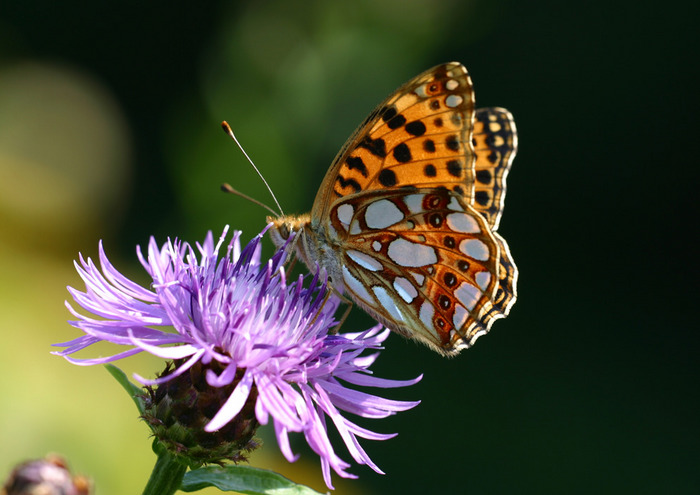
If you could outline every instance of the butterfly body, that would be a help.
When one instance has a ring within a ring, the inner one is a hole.
[[[514,301],[517,272],[505,240],[496,233],[503,206],[505,179],[516,148],[515,126],[509,113],[501,109],[475,110],[471,81],[462,64],[450,63],[433,68],[408,82],[372,112],[338,154],[321,185],[310,214],[272,218],[271,239],[280,248],[292,232],[299,234],[294,243],[297,255],[313,272],[322,267],[334,288],[349,297],[372,316],[397,333],[417,340],[445,355],[454,355],[488,331],[494,320],[507,315]]]

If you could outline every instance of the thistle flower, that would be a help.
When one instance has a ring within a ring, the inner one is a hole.
[[[331,334],[339,301],[317,276],[288,283],[285,277],[286,250],[280,250],[262,265],[260,258],[262,232],[241,250],[239,231],[234,232],[223,257],[219,253],[228,232],[227,226],[216,244],[210,231],[202,244],[191,245],[176,240],[159,247],[151,237],[146,258],[137,248],[139,260],[153,280],[152,290],[141,287],[118,272],[109,261],[100,242],[99,253],[101,272],[90,258],[74,263],[87,288],[84,293],[71,287],[67,288],[77,304],[100,319],[82,314],[66,303],[76,320],[69,323],[86,334],[71,341],[54,345],[66,348],[57,353],[76,365],[106,364],[144,351],[170,361],[164,373],[154,380],[134,375],[143,385],[164,387],[187,375],[188,385],[215,392],[221,403],[211,404],[211,393],[207,402],[204,422],[196,423],[207,433],[222,433],[235,422],[234,432],[246,434],[236,439],[238,448],[248,448],[257,423],[267,424],[271,418],[280,449],[290,463],[297,459],[289,444],[289,432],[302,432],[310,447],[320,456],[325,483],[332,489],[330,467],[342,477],[357,478],[346,470],[351,466],[337,455],[327,435],[326,418],[330,418],[354,460],[382,473],[359,444],[358,438],[385,440],[396,435],[371,432],[349,421],[341,412],[349,412],[365,418],[381,418],[412,408],[419,403],[389,400],[350,388],[345,384],[386,388],[415,385],[421,377],[405,382],[374,377],[369,369],[389,332],[379,326],[357,333]],[[115,355],[93,359],[79,359],[69,356],[101,340],[128,347]],[[195,459],[199,462],[221,462],[205,456]],[[189,420],[179,420],[179,428],[193,425]],[[240,459],[229,452],[224,458]],[[195,403],[202,395],[188,398]]]

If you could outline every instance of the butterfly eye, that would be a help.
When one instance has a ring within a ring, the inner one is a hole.
[[[281,237],[285,240],[289,238],[290,232],[289,228],[288,228],[287,224],[282,224],[278,227],[278,231]]]

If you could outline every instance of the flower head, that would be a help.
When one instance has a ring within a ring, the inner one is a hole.
[[[220,431],[246,410],[262,425],[272,421],[280,449],[290,462],[296,459],[289,445],[288,433],[302,432],[310,447],[320,456],[325,482],[331,489],[330,468],[343,477],[356,477],[345,470],[350,466],[335,453],[327,434],[326,418],[330,418],[354,460],[381,473],[360,445],[357,438],[383,440],[395,436],[372,432],[349,421],[341,412],[348,412],[370,418],[382,418],[413,407],[419,403],[390,400],[352,389],[344,384],[387,388],[411,385],[421,379],[397,381],[373,377],[369,368],[379,353],[363,354],[365,350],[379,350],[389,331],[378,326],[359,333],[330,334],[338,301],[316,275],[305,287],[303,276],[288,284],[284,270],[286,250],[280,250],[263,265],[260,258],[262,232],[241,250],[238,231],[234,233],[224,256],[219,255],[228,231],[227,227],[216,244],[210,231],[204,242],[194,247],[176,240],[159,247],[151,238],[146,258],[138,249],[138,257],[153,281],[151,290],[141,287],[118,272],[107,259],[101,243],[98,251],[102,271],[89,259],[81,258],[76,267],[86,286],[85,292],[68,287],[76,303],[100,319],[81,314],[66,303],[77,320],[69,322],[86,334],[71,341],[55,345],[66,348],[58,353],[74,364],[87,365],[107,363],[144,351],[174,362],[162,376],[152,380],[135,376],[142,384],[159,386],[193,370],[203,370],[203,382],[209,387],[226,389],[226,397],[203,427],[208,432]],[[128,347],[125,351],[103,358],[79,359],[69,356],[101,340]]]
[[[65,460],[57,455],[49,455],[42,459],[32,460],[24,462],[15,467],[4,484],[0,489],[0,493],[4,495],[51,494],[80,495],[89,495],[94,492],[90,480],[82,475],[75,476],[71,475]]]

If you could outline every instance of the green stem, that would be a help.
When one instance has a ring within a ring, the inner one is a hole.
[[[179,463],[173,456],[163,449],[163,453],[159,455],[148,483],[143,492],[143,495],[170,495],[175,493],[180,487],[187,467]]]

